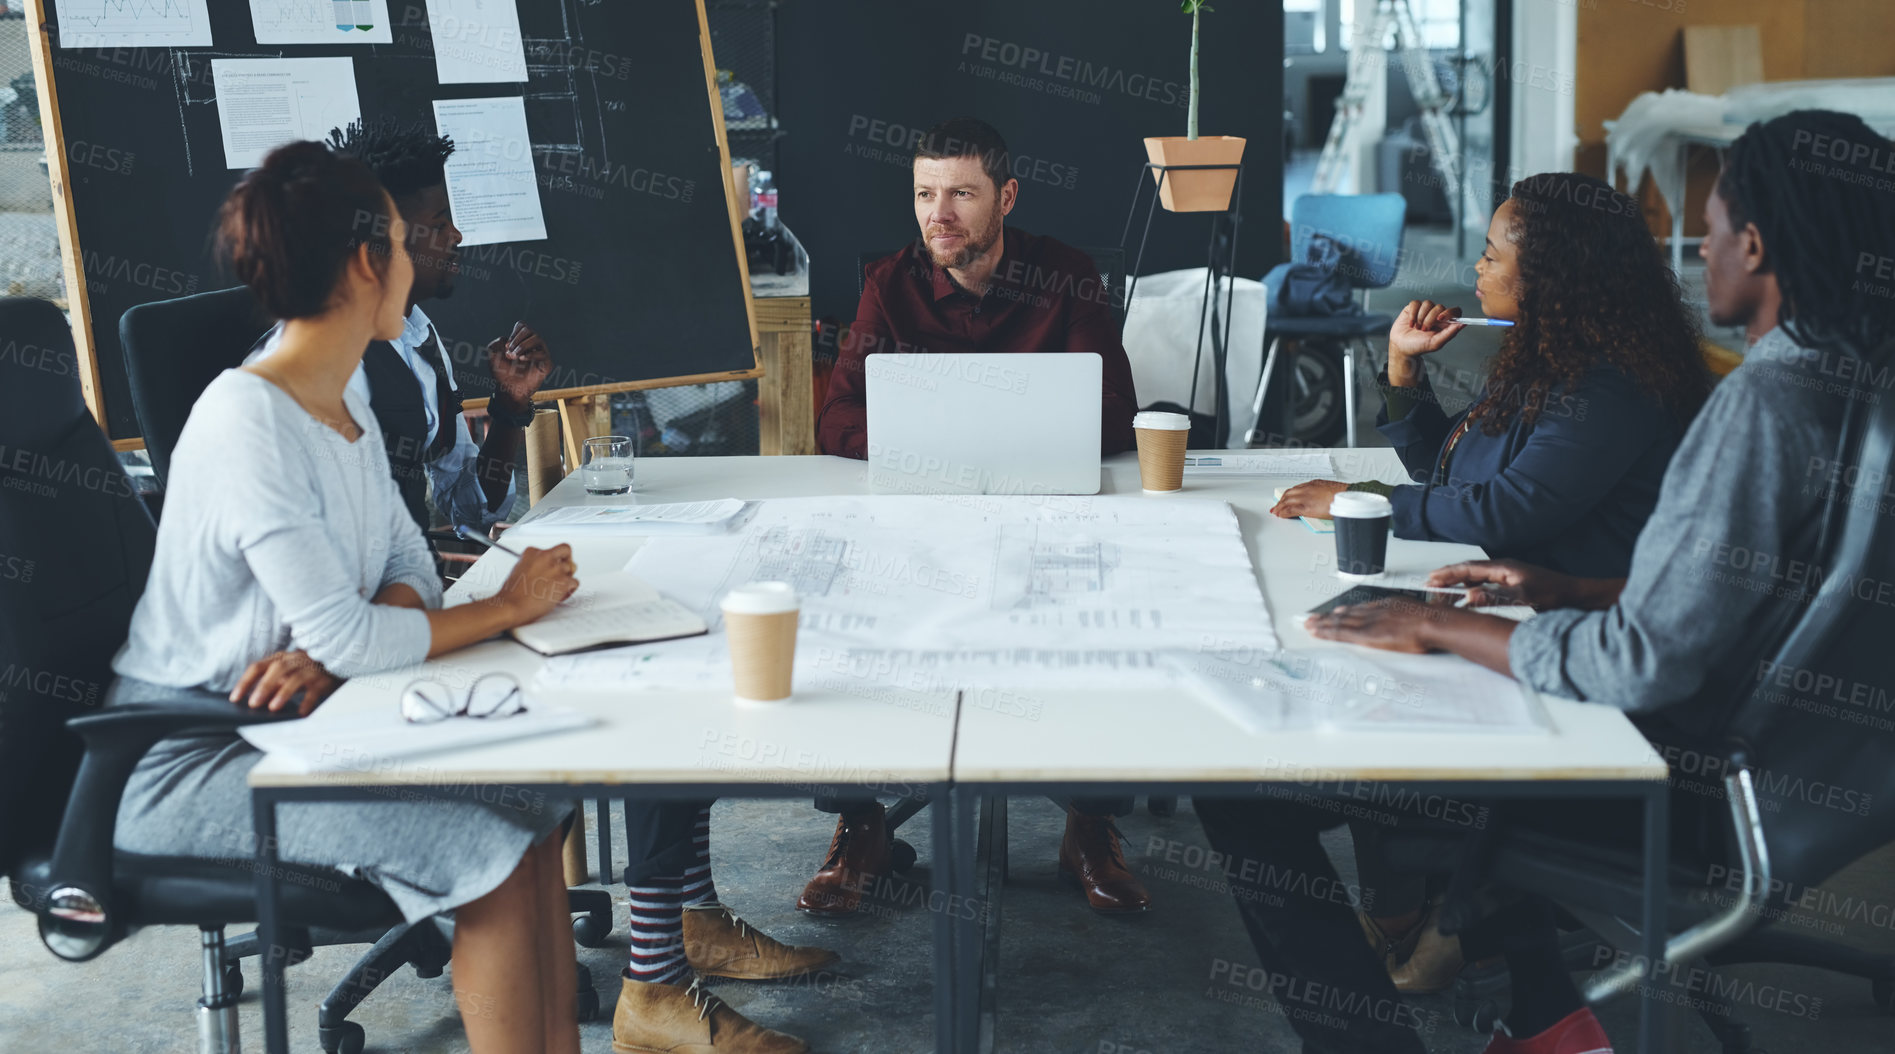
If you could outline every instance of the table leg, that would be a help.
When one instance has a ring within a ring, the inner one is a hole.
[[[933,787],[929,793],[932,822],[932,850],[931,885],[944,910],[934,911],[934,972],[933,1001],[935,1017],[936,1054],[957,1054],[955,1029],[957,1010],[954,994],[957,972],[956,938],[951,919],[945,907],[954,898],[954,857],[953,796],[945,784]]]
[[[954,843],[952,897],[941,907],[950,917],[955,930],[956,971],[954,985],[956,1050],[962,1054],[976,1054],[979,1048],[979,1021],[981,1002],[981,972],[983,952],[983,921],[972,908],[976,891],[977,821],[983,795],[976,789],[956,787],[953,792],[956,799],[953,811]]]
[[[265,1043],[268,1054],[288,1054],[285,965],[287,958],[279,917],[279,899],[275,877],[278,863],[275,801],[264,792],[253,792],[253,822],[257,840],[255,876]]]
[[[1656,1054],[1666,1049],[1668,1010],[1660,998],[1659,986],[1665,980],[1664,965],[1668,935],[1669,785],[1662,784],[1646,793],[1644,825],[1644,886],[1641,925],[1646,972],[1641,989],[1639,1049],[1644,1054]]]

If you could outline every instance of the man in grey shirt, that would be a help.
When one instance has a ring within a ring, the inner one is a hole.
[[[1450,651],[1514,677],[1541,692],[1623,708],[1670,742],[1713,734],[1758,681],[1825,576],[1817,546],[1823,521],[1865,466],[1843,464],[1842,423],[1850,401],[1877,402],[1895,377],[1885,344],[1895,332],[1895,297],[1863,273],[1863,260],[1884,257],[1895,244],[1895,180],[1877,166],[1895,162],[1895,147],[1851,115],[1803,110],[1751,128],[1731,147],[1723,174],[1705,206],[1705,289],[1713,323],[1744,326],[1751,346],[1745,362],[1716,388],[1673,457],[1653,514],[1638,538],[1628,579],[1581,579],[1510,561],[1481,561],[1436,571],[1433,584],[1475,586],[1469,602],[1526,603],[1544,612],[1524,624],[1474,611],[1389,601],[1335,609],[1308,622],[1314,636],[1401,651]],[[1419,1051],[1423,1049],[1381,962],[1362,939],[1348,907],[1313,898],[1266,897],[1231,882],[1264,969],[1286,981],[1282,993],[1327,992],[1322,1014],[1288,1013],[1310,1050]],[[1561,963],[1548,907],[1529,899],[1485,926],[1504,946],[1514,986],[1507,1030],[1485,1048],[1492,1054],[1573,1054],[1611,1049]],[[1334,876],[1316,835],[1337,816],[1273,801],[1199,798],[1196,808],[1214,848],[1227,858]],[[1850,585],[1860,602],[1895,604],[1895,588],[1867,581]]]

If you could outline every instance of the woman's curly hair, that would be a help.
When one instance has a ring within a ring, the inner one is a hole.
[[[1518,249],[1515,293],[1520,313],[1495,356],[1485,392],[1476,409],[1486,434],[1498,435],[1515,415],[1532,424],[1555,389],[1570,391],[1591,369],[1614,366],[1655,397],[1681,424],[1688,424],[1707,397],[1712,381],[1701,353],[1696,318],[1683,306],[1679,284],[1648,229],[1637,201],[1598,179],[1574,173],[1544,173],[1514,183],[1510,196],[1515,209],[1508,235]]]

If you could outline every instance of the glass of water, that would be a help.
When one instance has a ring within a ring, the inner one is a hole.
[[[601,436],[585,439],[583,447],[581,473],[585,490],[592,495],[614,495],[627,493],[631,488],[633,476],[633,440],[623,436]]]

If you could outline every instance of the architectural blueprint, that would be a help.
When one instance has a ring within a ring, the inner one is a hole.
[[[803,600],[799,654],[807,647],[935,652],[974,649],[1117,652],[1194,649],[1213,639],[1274,651],[1276,640],[1234,515],[1225,503],[1190,499],[882,496],[768,500],[746,527],[728,536],[656,539],[641,548],[626,568],[718,625],[717,601],[731,588],[753,580],[786,580]]]

